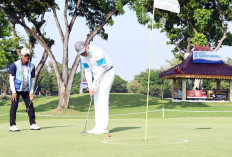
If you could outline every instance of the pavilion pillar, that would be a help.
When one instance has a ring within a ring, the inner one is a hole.
[[[232,80],[230,80],[229,83],[229,99],[232,103]]]
[[[186,79],[182,79],[182,100],[186,100]]]
[[[176,79],[172,79],[173,83],[172,95],[172,99],[174,99],[174,91],[176,87]]]
[[[220,90],[220,86],[221,80],[218,79],[217,81],[216,79],[217,83],[216,89],[219,90]]]

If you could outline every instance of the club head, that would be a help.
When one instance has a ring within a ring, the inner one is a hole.
[[[87,134],[87,132],[86,131],[82,131],[81,134]]]

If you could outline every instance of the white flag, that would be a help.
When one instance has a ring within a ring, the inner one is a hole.
[[[180,6],[177,0],[154,0],[154,7],[160,9],[166,10],[177,13],[179,14],[180,10]]]

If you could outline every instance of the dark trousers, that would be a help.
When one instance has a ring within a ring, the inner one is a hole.
[[[34,123],[35,123],[35,113],[34,109],[33,102],[32,102],[30,103],[30,98],[29,95],[29,91],[25,92],[18,92],[17,90],[17,100],[15,101],[11,100],[10,116],[10,126],[15,125],[16,125],[16,112],[18,107],[19,99],[20,94],[23,99],[25,103],[26,107],[27,109],[28,107],[29,105],[29,107],[29,109],[28,113],[30,125]],[[30,107],[29,104],[29,102],[30,104]]]

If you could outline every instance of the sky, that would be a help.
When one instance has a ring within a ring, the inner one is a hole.
[[[171,51],[174,47],[173,45],[165,45],[168,40],[164,33],[162,33],[158,30],[153,30],[153,37],[151,43],[151,30],[146,27],[148,26],[140,25],[137,21],[135,12],[125,7],[126,12],[124,15],[113,17],[114,22],[114,26],[104,26],[105,29],[109,36],[107,40],[102,40],[99,36],[95,36],[93,40],[90,44],[97,46],[103,49],[109,56],[113,62],[115,67],[116,75],[127,81],[132,81],[135,75],[137,75],[146,70],[149,66],[149,60],[150,48],[152,44],[151,69],[158,69],[162,66],[168,65],[167,60],[171,61],[170,60],[174,57]],[[85,21],[81,18],[77,18],[70,36],[69,45],[69,67],[71,67],[76,56],[76,53],[74,47],[75,42],[80,41],[84,41],[89,31],[85,24]],[[61,64],[63,55],[63,48],[61,39],[52,14],[50,14],[45,18],[47,21],[46,26],[43,28],[47,35],[46,36],[55,39],[55,44],[52,48],[55,57]],[[35,57],[32,62],[36,65],[38,64],[41,58],[44,49],[38,44],[35,48]],[[222,53],[222,58],[224,59],[227,57],[232,57],[232,47],[227,46],[218,50]],[[61,25],[64,31],[63,18],[63,12],[62,8],[58,15]],[[24,31],[23,32],[22,28],[18,28],[22,36]],[[80,70],[79,66],[77,72],[79,72]],[[232,31],[231,26],[229,31]]]

